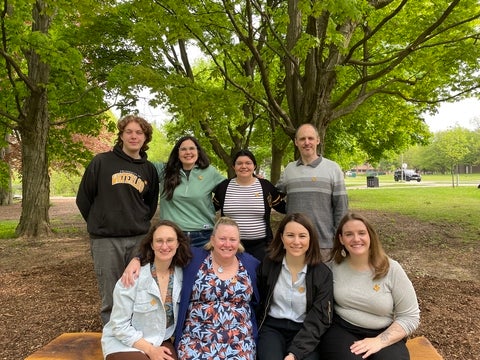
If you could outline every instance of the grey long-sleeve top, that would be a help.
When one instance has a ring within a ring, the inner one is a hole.
[[[347,261],[337,264],[333,262],[331,266],[333,274],[334,288],[334,307],[336,314],[353,325],[371,329],[380,329],[388,327],[395,321],[404,329],[407,335],[413,333],[419,325],[420,319],[420,311],[415,291],[412,284],[407,275],[399,263],[393,259],[389,259],[390,267],[386,276],[377,280],[373,280],[372,271],[360,272],[352,269]]]

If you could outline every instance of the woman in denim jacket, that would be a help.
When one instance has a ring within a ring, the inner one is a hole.
[[[138,279],[135,280],[133,286],[125,287],[119,279],[115,287],[113,297],[114,301],[110,320],[103,329],[102,342],[102,350],[106,360],[167,360],[178,359],[171,340],[176,324],[178,313],[178,306],[183,278],[182,268],[189,262],[192,257],[188,239],[176,224],[166,219],[152,226],[149,232],[142,241],[140,248],[141,267]]]

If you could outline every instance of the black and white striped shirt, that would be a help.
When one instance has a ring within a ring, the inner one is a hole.
[[[266,226],[264,218],[265,212],[265,207],[263,193],[260,182],[257,178],[252,185],[244,186],[240,186],[234,178],[229,183],[226,192],[223,210],[224,215],[232,218],[238,223],[240,231],[240,236],[242,240],[248,240],[261,239],[266,237]]]

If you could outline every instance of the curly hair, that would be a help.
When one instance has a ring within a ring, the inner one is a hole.
[[[118,131],[117,138],[115,143],[121,147],[123,146],[123,141],[121,137],[126,127],[129,123],[134,122],[138,123],[142,130],[145,136],[145,141],[140,151],[146,152],[149,148],[147,144],[152,140],[153,130],[153,126],[143,118],[136,115],[127,115],[118,121],[117,126]]]

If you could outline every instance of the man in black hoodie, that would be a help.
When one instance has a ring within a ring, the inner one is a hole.
[[[158,174],[153,164],[147,160],[147,144],[151,141],[153,130],[151,125],[143,118],[133,115],[128,115],[120,120],[117,125],[119,131],[113,150],[96,155],[86,169],[80,184],[76,200],[77,205],[83,217],[87,223],[87,229],[90,235],[91,250],[102,303],[101,308],[101,317],[104,324],[108,322],[113,303],[112,295],[116,282],[121,276],[127,264],[136,253],[137,247],[140,242],[149,229],[151,220],[157,209],[159,190]]]

